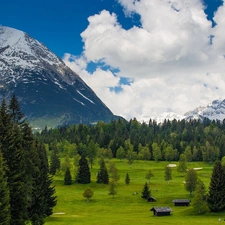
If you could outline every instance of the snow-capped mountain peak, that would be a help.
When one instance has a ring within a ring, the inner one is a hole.
[[[45,46],[22,31],[7,27],[0,26],[0,102],[2,98],[9,99],[13,92],[19,98],[23,112],[27,115],[30,120],[43,118],[47,121],[54,121],[53,126],[66,123],[76,123],[80,122],[87,123],[100,120],[111,120],[114,115],[78,75],[65,65],[65,63]]]
[[[218,120],[223,121],[225,118],[225,100],[219,101],[221,100],[214,100],[214,101],[206,106],[199,107],[189,112],[185,113],[185,116],[187,120],[192,119],[202,119],[206,117],[207,118],[211,120]]]

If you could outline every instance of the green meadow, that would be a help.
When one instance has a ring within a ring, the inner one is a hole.
[[[168,162],[160,162],[158,163],[151,161],[144,162],[139,160],[134,162],[130,168],[126,160],[120,161],[116,159],[111,159],[115,163],[120,175],[120,179],[117,183],[116,188],[117,194],[113,197],[108,194],[109,190],[108,185],[96,184],[96,174],[99,169],[97,159],[91,170],[91,176],[92,182],[89,184],[74,184],[67,186],[63,184],[64,175],[59,173],[53,177],[56,190],[57,200],[57,205],[54,209],[53,215],[46,219],[46,225],[75,225],[79,224],[104,225],[111,225],[120,224],[127,225],[150,224],[155,224],[159,225],[164,224],[190,225],[207,224],[219,224],[218,219],[221,218],[221,223],[224,223],[225,213],[207,213],[203,215],[195,215],[191,205],[186,207],[182,206],[174,206],[172,202],[173,199],[185,198],[192,199],[184,187],[184,183],[185,177],[178,173],[176,168],[172,168],[172,179],[169,184],[164,179],[164,170]],[[197,171],[198,176],[204,183],[208,191],[209,184],[213,165],[201,162],[196,163],[189,163],[188,168],[203,168]],[[141,193],[145,183],[148,182],[145,178],[145,174],[150,168],[154,175],[151,179],[149,185],[150,193],[158,200],[155,202],[147,202],[141,198]],[[170,216],[156,217],[150,209],[155,206],[167,206],[171,207],[173,211]],[[89,203],[82,195],[86,187],[90,187],[95,193]],[[129,185],[125,185],[125,178],[127,172],[131,180]],[[139,193],[134,195],[134,191]],[[71,168],[71,173],[73,172]]]

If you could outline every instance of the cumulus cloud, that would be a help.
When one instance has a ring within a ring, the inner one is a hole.
[[[67,54],[64,58],[65,63],[75,70],[113,112],[128,119],[135,117],[140,118],[146,116],[153,117],[162,112],[171,111],[181,114],[200,105],[205,105],[213,100],[225,97],[224,87],[225,83],[225,38],[225,21],[224,17],[225,9],[223,5],[216,11],[214,19],[217,25],[213,28],[211,21],[207,20],[207,16],[204,12],[204,6],[201,0],[118,0],[127,16],[134,14],[140,15],[140,27],[134,26],[127,30],[119,23],[115,12],[111,14],[106,10],[88,18],[89,25],[81,34],[84,45],[81,58]],[[111,69],[104,70],[99,66],[93,74],[87,73],[87,66],[89,62],[108,66]],[[120,77],[130,78],[132,82],[128,85],[120,83]],[[114,92],[111,87],[120,86],[121,92]],[[120,72],[113,73],[115,68]]]

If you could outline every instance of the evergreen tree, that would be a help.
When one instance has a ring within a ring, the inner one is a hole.
[[[37,165],[36,176],[35,175],[33,179],[34,181],[33,187],[34,186],[32,194],[32,203],[28,209],[30,219],[34,225],[40,225],[44,224],[44,218],[51,215],[53,212],[53,208],[56,204],[57,202],[55,194],[55,189],[52,185],[53,182],[51,177],[49,175],[48,161],[45,148],[43,144],[36,142],[35,144],[38,155]]]
[[[129,185],[130,183],[130,178],[128,173],[127,172],[125,179],[125,184]]]
[[[219,212],[225,209],[225,173],[224,168],[219,161],[216,161],[214,165],[214,166],[211,178],[209,189],[208,199],[207,200],[209,208],[212,212]]]
[[[55,175],[58,168],[59,170],[60,168],[60,160],[58,155],[58,151],[56,147],[54,147],[52,151],[53,151],[52,154],[50,164],[50,168],[49,170],[50,174]]]
[[[97,175],[97,183],[99,183],[108,184],[109,182],[109,177],[107,167],[106,168],[105,162],[103,158],[101,158],[99,164],[100,164],[100,168],[99,171]]]
[[[67,185],[71,185],[72,183],[72,179],[70,171],[70,169],[71,168],[67,167],[64,177],[64,184]]]
[[[143,188],[141,197],[147,200],[150,196],[151,192],[150,193],[149,187],[147,183],[148,182],[146,182]]]
[[[185,185],[185,189],[190,192],[190,195],[192,195],[196,188],[198,177],[197,179],[197,174],[195,170],[193,169],[189,169],[186,176]]]
[[[6,173],[7,178],[8,176],[8,185],[10,193],[11,218],[10,224],[14,224],[23,225],[27,218],[27,189],[26,185],[27,179],[25,168],[25,158],[24,152],[21,145],[22,140],[21,137],[21,133],[17,124],[10,123],[8,129],[6,136],[7,141],[2,145],[2,149],[4,160],[5,158],[7,168]]]
[[[207,212],[208,211],[207,200],[205,187],[202,181],[200,180],[198,180],[196,188],[194,197],[192,201],[192,204],[194,212],[198,214],[202,214]]]
[[[5,166],[4,164],[2,154],[0,149],[0,224],[3,225],[9,225],[10,223],[10,195],[7,183],[7,179],[5,175]]]
[[[80,160],[79,161],[79,167],[77,177],[77,183],[86,184],[91,182],[91,177],[90,170],[88,164],[88,162],[85,156],[86,155],[82,155]]]
[[[24,121],[21,121],[24,116],[21,110],[18,99],[17,99],[15,94],[14,93],[10,101],[9,106],[9,114],[11,119],[13,123],[20,123]]]

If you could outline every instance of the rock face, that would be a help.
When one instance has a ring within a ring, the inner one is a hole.
[[[0,26],[0,101],[4,98],[7,100],[11,98],[12,94],[15,93],[20,103],[21,108],[23,112],[27,117],[33,127],[42,128],[46,125],[50,127],[67,124],[78,123],[94,123],[100,120],[107,122],[116,117],[96,95],[91,89],[80,77],[64,64],[65,63],[47,48],[47,47],[23,32],[12,28]]]

